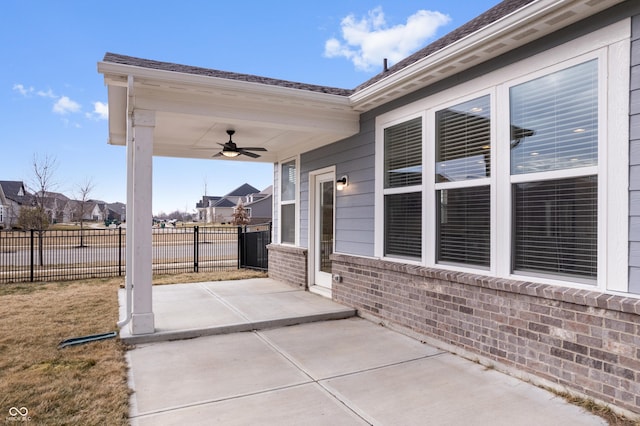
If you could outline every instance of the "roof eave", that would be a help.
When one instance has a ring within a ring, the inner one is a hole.
[[[590,0],[537,0],[463,38],[356,92],[350,96],[352,108],[360,112],[365,112],[386,103],[463,71],[551,33],[578,21],[593,15],[625,0],[604,0],[597,2]]]

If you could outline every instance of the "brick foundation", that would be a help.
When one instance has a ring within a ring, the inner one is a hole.
[[[268,269],[269,277],[276,280],[289,284],[293,286],[306,288],[308,287],[307,260],[307,249],[296,247],[271,244],[267,246],[269,267]]]
[[[494,278],[466,273],[453,272],[342,255],[333,255],[333,273],[342,275],[342,282],[333,284],[333,298],[338,302],[357,309],[362,315],[380,321],[432,344],[528,380],[613,405],[620,413],[640,415],[640,299],[628,298],[579,289]]]

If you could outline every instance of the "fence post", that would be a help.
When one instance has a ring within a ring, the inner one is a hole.
[[[34,233],[34,229],[30,230],[30,282],[34,282]]]
[[[198,226],[194,226],[194,272],[198,272],[198,260],[199,252],[198,254],[199,238],[199,228]]]
[[[238,227],[237,225],[238,239],[238,257],[237,255],[238,260],[237,269],[241,269],[243,262],[243,257],[245,253],[244,250],[244,238],[241,225],[239,225]]]
[[[117,229],[119,230],[118,249],[118,276],[122,276],[122,226]]]

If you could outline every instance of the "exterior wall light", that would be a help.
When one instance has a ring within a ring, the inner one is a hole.
[[[336,181],[336,189],[339,191],[341,191],[348,186],[348,177],[345,175]]]

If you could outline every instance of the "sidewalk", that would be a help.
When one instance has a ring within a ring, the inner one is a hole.
[[[127,354],[130,367],[130,384],[133,390],[130,422],[135,425],[209,424],[232,425],[367,425],[605,425],[604,421],[539,388],[437,349],[363,319],[355,317],[283,327],[278,322],[295,323],[297,314],[300,322],[322,315],[347,315],[349,310],[324,298],[266,279],[234,282],[191,284],[154,287],[154,309],[158,326],[166,336],[175,336],[181,326],[190,335],[201,333],[202,337],[185,340],[140,343]],[[241,324],[270,324],[276,327],[216,335],[226,324],[214,322],[223,320],[237,328]]]

